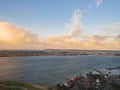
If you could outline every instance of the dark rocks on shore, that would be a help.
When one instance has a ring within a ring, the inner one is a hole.
[[[65,81],[64,83],[58,84],[55,86],[54,90],[120,90],[120,75],[111,75],[98,73],[94,74],[91,72],[89,72],[89,73],[77,75],[78,76],[73,76]]]

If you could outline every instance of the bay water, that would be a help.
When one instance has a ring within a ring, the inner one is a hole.
[[[94,69],[98,69],[110,67],[116,67],[120,66],[120,56],[104,56],[86,55],[81,55],[79,56],[35,56],[17,57],[0,57],[0,80],[14,80],[31,83],[33,84],[44,85],[53,85],[57,84],[61,82],[63,82],[69,77],[73,75],[79,75],[77,74],[88,72],[93,70]]]

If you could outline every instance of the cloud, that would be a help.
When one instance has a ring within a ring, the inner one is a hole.
[[[87,9],[84,10],[83,13],[87,13],[91,10],[92,6],[90,3],[87,8]]]
[[[25,29],[6,22],[0,22],[0,48],[9,49],[78,49],[95,50],[120,50],[120,35],[114,36],[97,35],[89,36],[83,36],[85,37],[80,36],[77,34],[72,35],[71,38],[67,36],[60,36],[56,37],[52,36],[48,36],[47,38],[42,38],[38,37],[38,35],[32,33]],[[77,37],[80,38],[82,39],[77,39],[73,37],[79,36]]]
[[[81,15],[79,10],[77,10],[79,9],[75,10],[70,21],[70,22],[65,24],[65,28],[69,30],[70,31],[66,34],[58,36],[54,37],[56,36],[48,36],[48,39],[54,41],[52,40],[56,41],[58,41],[62,42],[65,38],[65,40],[68,39],[72,39],[78,37],[82,29],[82,26],[81,21],[82,15]]]
[[[120,34],[114,37],[114,38],[117,44],[118,43],[120,46]]]
[[[120,40],[120,35],[116,36],[116,39],[119,40]]]
[[[63,36],[67,37],[72,38],[80,34],[81,29],[82,31],[82,26],[81,21],[82,15],[81,15],[79,10],[78,9],[74,11],[72,18],[69,23],[66,23],[65,28],[69,30],[70,32],[67,34]]]
[[[88,50],[120,50],[120,42],[117,41],[119,40],[115,40],[115,37],[110,36],[94,35],[92,37],[88,36],[78,40],[74,39],[64,39],[66,38],[62,39],[59,39],[54,37],[48,38],[47,37],[45,46],[48,48],[51,48],[49,47],[56,49],[81,49],[85,50],[83,49]],[[112,38],[112,40],[108,40],[110,39]]]
[[[50,43],[50,46],[54,46],[51,48],[55,47],[60,48],[69,47],[70,48],[69,42],[70,44],[71,41],[75,41],[76,40],[72,40],[77,37],[78,37],[82,29],[82,26],[81,21],[82,15],[81,15],[79,10],[77,10],[79,9],[75,10],[73,14],[71,20],[70,18],[70,22],[65,24],[65,28],[69,30],[70,31],[66,34],[58,36],[54,37],[56,36],[48,36],[46,40],[45,38],[45,41],[42,42],[45,43],[43,42],[47,43],[49,45]]]
[[[99,35],[93,35],[93,38],[98,41],[102,42],[107,40],[107,39],[111,37],[111,36]]]
[[[115,35],[119,33],[120,33],[120,23],[112,23],[114,24],[105,25],[101,25],[96,27],[95,29],[108,34],[112,34],[113,35],[114,34]]]
[[[100,26],[101,29],[109,31],[119,31],[120,33],[120,23],[114,23],[110,25],[104,25]]]
[[[42,43],[44,43],[44,46],[48,48],[50,48],[45,45],[47,45],[51,47],[51,48],[64,49],[87,49],[98,50],[96,49],[103,50],[120,49],[120,47],[119,43],[117,43],[114,36],[106,35],[100,35],[86,36],[82,37],[80,34],[80,31],[81,33],[83,27],[82,24],[81,19],[82,15],[79,12],[79,10],[75,10],[72,17],[71,22],[66,24],[67,29],[71,31],[67,34],[59,36],[47,36],[49,37],[45,39]],[[78,39],[75,38],[77,37]]]
[[[99,7],[103,2],[103,0],[95,0],[96,2],[96,7]]]
[[[38,42],[38,36],[32,33],[25,29],[18,26],[13,25],[7,22],[0,22],[0,47],[3,48],[12,47],[16,47],[17,49],[17,47],[21,48],[25,47],[24,48],[34,45]]]
[[[69,30],[70,31],[66,34],[58,36],[49,36],[45,38],[42,38],[39,36],[30,32],[24,28],[21,27],[7,22],[0,22],[0,48],[9,49],[45,49],[77,49],[94,50],[120,50],[120,34],[119,36],[117,32],[117,37],[115,33],[114,37],[113,35],[105,35],[96,35],[98,34],[91,36],[81,36],[81,32],[83,27],[82,24],[81,20],[82,16],[79,10],[75,10],[69,23],[65,24],[65,28]],[[120,32],[120,24],[118,23],[114,23],[116,24],[108,25],[102,25],[99,27],[98,28],[108,32],[114,31]]]

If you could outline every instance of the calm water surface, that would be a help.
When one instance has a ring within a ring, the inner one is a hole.
[[[77,74],[84,73],[82,72],[87,72],[92,70],[95,68],[99,69],[102,68],[118,66],[120,66],[120,57],[118,56],[92,56],[82,55],[80,56],[41,56],[23,57],[0,57],[0,80],[15,80],[27,82],[35,84],[44,85],[53,85],[63,81],[70,76]]]

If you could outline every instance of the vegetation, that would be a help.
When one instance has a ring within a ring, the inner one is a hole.
[[[24,83],[15,81],[0,81],[1,86],[2,85],[9,86],[18,86],[14,88],[12,88],[0,86],[0,90],[23,90],[25,89],[21,89],[24,88],[27,90],[44,90],[33,86],[29,84]],[[20,86],[21,88],[19,88]],[[18,88],[17,89],[17,87],[18,87]]]
[[[53,90],[53,87],[48,87],[48,90]]]
[[[0,87],[0,90],[24,90],[22,89],[16,88],[12,88]]]

